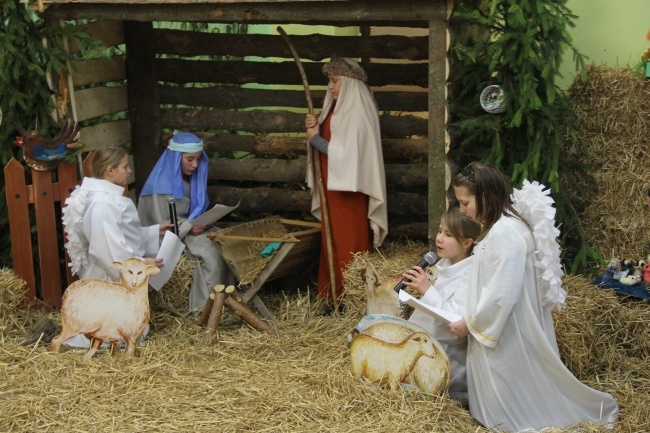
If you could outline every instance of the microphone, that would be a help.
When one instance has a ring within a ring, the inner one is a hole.
[[[425,255],[422,261],[416,265],[424,269],[434,264],[438,260],[437,255],[433,252],[429,252],[425,254]],[[395,286],[394,290],[399,293],[400,290],[404,289],[404,282],[411,282],[411,280],[405,277]]]
[[[178,220],[176,212],[176,202],[174,197],[172,197],[168,199],[169,210],[170,214],[170,219],[173,225],[173,233],[178,236],[179,235]]]

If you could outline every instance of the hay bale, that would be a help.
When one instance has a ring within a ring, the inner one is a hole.
[[[198,266],[198,261],[190,259],[186,254],[182,254],[170,278],[161,289],[160,291],[150,290],[149,295],[150,306],[152,310],[156,309],[166,311],[176,315],[184,315],[188,314],[188,298],[191,287],[195,266]]]
[[[613,68],[605,66],[590,65],[586,71],[587,79],[583,82],[578,75],[568,90],[576,116],[577,127],[583,132],[586,139],[584,148],[582,143],[568,142],[562,152],[567,158],[591,166],[589,171],[595,178],[596,188],[582,180],[577,185],[568,181],[564,182],[575,208],[580,210],[580,218],[585,231],[596,243],[606,258],[615,257],[638,259],[646,257],[650,252],[649,236],[650,228],[646,198],[650,180],[650,82],[629,68]],[[563,173],[565,180],[574,174],[570,173]]]
[[[4,400],[0,408],[0,431],[25,432],[46,430],[51,432],[90,431],[99,433],[118,431],[194,431],[198,432],[289,431],[345,432],[350,431],[461,432],[488,433],[458,403],[445,396],[432,396],[409,390],[386,391],[357,380],[351,375],[347,336],[365,310],[365,288],[358,271],[366,265],[359,256],[345,274],[350,306],[341,317],[322,317],[312,300],[313,289],[288,293],[261,291],[260,295],[278,319],[277,335],[259,333],[237,321],[220,324],[218,341],[208,347],[202,344],[203,328],[198,327],[194,317],[173,315],[162,309],[152,309],[152,330],[144,348],[136,349],[136,356],[111,356],[100,350],[91,361],[82,361],[82,353],[69,350],[53,355],[44,347],[23,347],[8,341],[0,352],[0,371]],[[647,432],[650,398],[648,362],[648,334],[642,327],[648,320],[647,304],[621,302],[621,298],[589,286],[585,278],[566,277],[569,307],[555,317],[564,361],[577,376],[591,386],[613,393],[621,406],[621,421],[614,431],[587,425],[565,430],[573,432]],[[382,278],[417,264],[427,249],[426,244],[388,243],[380,250],[367,255]],[[615,365],[612,356],[621,363]]]
[[[24,333],[30,315],[29,311],[19,308],[26,305],[27,287],[25,281],[15,275],[12,269],[2,268],[0,271],[0,344],[4,345],[7,339],[18,335]]]

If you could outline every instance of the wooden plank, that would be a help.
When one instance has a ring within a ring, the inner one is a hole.
[[[150,1],[145,4],[93,4],[77,2],[70,4],[52,4],[44,12],[45,19],[62,19],[66,20],[95,19],[149,21],[177,21],[257,23],[325,23],[340,26],[363,23],[378,25],[422,25],[431,20],[446,20],[447,16],[446,0],[414,0],[400,3],[398,8],[393,0],[376,0],[374,1],[351,1],[333,2],[323,1],[306,3],[302,2],[271,2],[267,1],[230,3],[226,2],[194,3],[183,4],[181,9],[177,3],[158,4]],[[314,13],[314,8],[318,8],[318,13]]]
[[[243,84],[253,83],[286,85],[288,82],[298,84],[302,81],[293,61],[271,62],[192,60],[171,58],[159,58],[155,60],[159,80],[179,84],[198,82],[202,83]],[[361,63],[368,75],[370,86],[400,85],[415,86],[427,89],[428,83],[428,65],[424,63]],[[308,62],[303,65],[308,81],[312,85],[327,85],[326,79],[322,72],[322,63]]]
[[[241,34],[213,33],[165,29],[156,29],[153,40],[157,53],[187,57],[202,56],[231,56],[240,58],[247,56],[289,58],[293,56],[283,39],[277,34]],[[412,37],[397,35],[359,36],[334,36],[319,34],[291,35],[291,40],[301,58],[316,61],[321,61],[336,55],[357,58],[373,58],[409,60],[428,60],[428,36]]]
[[[61,276],[59,258],[59,252],[53,195],[52,173],[32,170],[32,177],[35,195],[35,201],[34,205],[36,222],[42,293],[42,300],[44,304],[56,310],[60,310],[62,297]]]
[[[428,120],[429,155],[428,162],[428,212],[429,232],[428,239],[430,248],[434,247],[441,216],[446,210],[445,161],[446,159],[445,140],[447,109],[446,101],[447,89],[447,70],[448,60],[446,55],[447,39],[447,26],[446,22],[431,21],[429,33],[429,100],[430,106]]]
[[[90,150],[95,150],[109,145],[122,146],[131,142],[130,124],[129,120],[119,120],[117,121],[105,122],[86,127],[82,127],[79,141],[85,145]]]
[[[304,90],[253,89],[234,86],[188,87],[168,86],[162,85],[160,89],[160,99],[162,104],[176,104],[197,107],[208,107],[222,109],[238,109],[256,107],[291,107],[306,108]],[[381,111],[424,112],[428,111],[428,95],[426,91],[383,91],[375,89],[374,96]],[[314,106],[322,108],[325,90],[312,90],[311,94]]]
[[[116,46],[124,43],[123,25],[123,21],[119,20],[101,20],[75,26],[79,29],[87,32],[91,35],[100,40],[106,47]],[[80,51],[75,39],[71,38],[69,41],[69,53],[79,53]]]
[[[209,170],[208,179],[212,181],[240,181],[270,183],[293,183],[305,181],[306,157],[300,157],[289,160],[258,158],[260,159],[236,159],[212,158],[209,163]],[[423,163],[411,163],[409,164],[386,164],[386,185],[405,187],[403,188],[427,187],[427,165]]]
[[[202,110],[190,108],[162,108],[161,112],[162,120],[162,128],[171,130],[175,129],[188,130],[196,132],[211,130],[223,130],[249,132],[257,134],[282,133],[293,132],[304,133],[304,114],[281,110],[261,110],[239,111],[217,110]],[[380,126],[383,137],[398,138],[427,135],[427,119],[411,115],[401,115],[397,116],[385,113],[380,116]]]
[[[237,210],[243,214],[274,214],[290,212],[310,213],[311,205],[311,195],[309,190],[294,190],[283,188],[262,187],[250,188],[242,188],[230,186],[209,186],[208,191],[211,202],[234,204],[241,202]],[[427,198],[426,193],[419,194],[412,192],[389,192],[387,200],[389,217],[389,224],[393,218],[389,215],[397,215],[411,217],[415,215],[423,216],[427,214]]]
[[[13,259],[13,265],[15,274],[26,282],[28,302],[36,299],[36,288],[32,248],[30,220],[28,211],[29,197],[26,186],[25,169],[15,158],[11,159],[4,168],[4,172],[9,229]]]
[[[158,80],[155,62],[155,54],[151,43],[153,27],[151,23],[141,23],[127,20],[124,24],[124,29],[127,51],[128,102],[132,136],[136,192],[140,191],[145,181],[165,147],[161,138],[162,129]]]
[[[123,112],[128,110],[127,93],[127,86],[121,86],[113,87],[99,86],[97,87],[87,88],[75,91],[75,99],[77,118],[76,120],[80,122],[86,120],[91,119],[105,115],[112,115],[119,112]]]
[[[110,61],[103,59],[97,59],[85,61],[74,60],[70,62],[73,68],[71,74],[75,88],[94,83],[117,82],[123,81],[126,77],[125,60],[125,56],[121,55],[119,56],[113,56]]]
[[[61,162],[58,167],[58,183],[55,184],[59,191],[60,202],[61,210],[65,207],[66,200],[74,190],[79,183],[79,178],[77,165],[65,162]],[[66,274],[66,280],[68,285],[72,284],[74,281],[78,280],[78,276],[72,276],[71,269],[67,264],[71,262],[67,252],[64,248],[64,254]],[[67,237],[64,229],[62,232],[64,246],[67,242]]]

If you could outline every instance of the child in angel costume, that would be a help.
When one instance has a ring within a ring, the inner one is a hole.
[[[335,264],[336,296],[341,296],[343,292],[343,270],[355,253],[368,251],[381,245],[387,234],[387,211],[385,178],[378,110],[370,89],[366,83],[367,75],[357,62],[348,58],[333,57],[322,69],[329,80],[321,116],[307,114],[305,124],[310,145],[317,149],[318,160],[313,160],[309,151],[307,182],[312,191],[312,213],[322,221],[319,183],[315,176],[314,164],[320,163],[331,228],[332,255]],[[332,292],[328,262],[328,253],[324,229],[318,275],[318,293],[321,298],[332,299]]]
[[[96,151],[93,157],[91,169],[93,177],[84,177],[81,186],[77,187],[66,201],[66,205],[62,211],[62,220],[68,241],[65,245],[70,261],[70,265],[73,275],[78,274],[81,279],[93,278],[119,282],[120,276],[119,271],[111,268],[111,263],[133,257],[143,258],[146,263],[163,266],[162,259],[154,258],[158,253],[160,237],[172,224],[158,224],[142,227],[134,202],[124,194],[131,171],[127,154],[122,148],[110,146]],[[84,335],[78,335],[64,342],[67,346],[84,348],[89,347],[89,341]]]
[[[404,281],[404,285],[416,289],[421,295],[420,302],[465,316],[467,304],[467,296],[474,256],[471,256],[474,244],[481,231],[480,225],[460,212],[456,207],[442,215],[436,241],[436,251],[441,260],[436,263],[435,268],[437,274],[435,282],[431,284],[427,273],[420,266],[415,266],[402,275],[410,281]],[[467,339],[458,337],[450,332],[447,323],[417,309],[412,314],[409,321],[418,325],[424,329],[442,345],[450,361],[451,377],[449,384],[449,392],[452,397],[465,401],[467,397],[466,362],[467,350]]]
[[[508,179],[492,165],[474,162],[454,177],[453,185],[461,211],[484,227],[474,249],[474,257],[466,317],[449,325],[450,331],[460,338],[468,337],[467,375],[470,412],[475,419],[488,428],[507,432],[536,431],[549,427],[566,428],[581,421],[609,425],[617,420],[619,406],[612,395],[588,387],[575,378],[560,359],[551,312],[554,307],[562,308],[567,294],[562,287],[562,275],[557,238],[559,232],[554,226],[555,209],[548,190],[538,183],[525,181],[521,190],[513,190]]]
[[[192,225],[189,221],[203,214],[209,206],[207,191],[208,157],[203,149],[204,143],[197,135],[187,132],[176,131],[147,179],[140,194],[138,205],[138,210],[141,221],[146,224],[153,224],[171,220],[168,198],[175,198],[176,211],[179,222],[179,238],[184,242],[190,258],[198,260],[199,264],[195,268],[189,298],[189,311],[197,311],[204,306],[211,289],[217,284],[234,284],[235,278],[218,251],[216,243],[207,237],[211,227]]]

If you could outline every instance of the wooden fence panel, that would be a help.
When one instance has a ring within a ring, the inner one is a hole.
[[[27,188],[24,167],[13,157],[4,168],[10,235],[14,264],[14,273],[26,282],[28,300],[36,300],[36,286],[32,252],[32,247],[28,206],[30,200]]]

